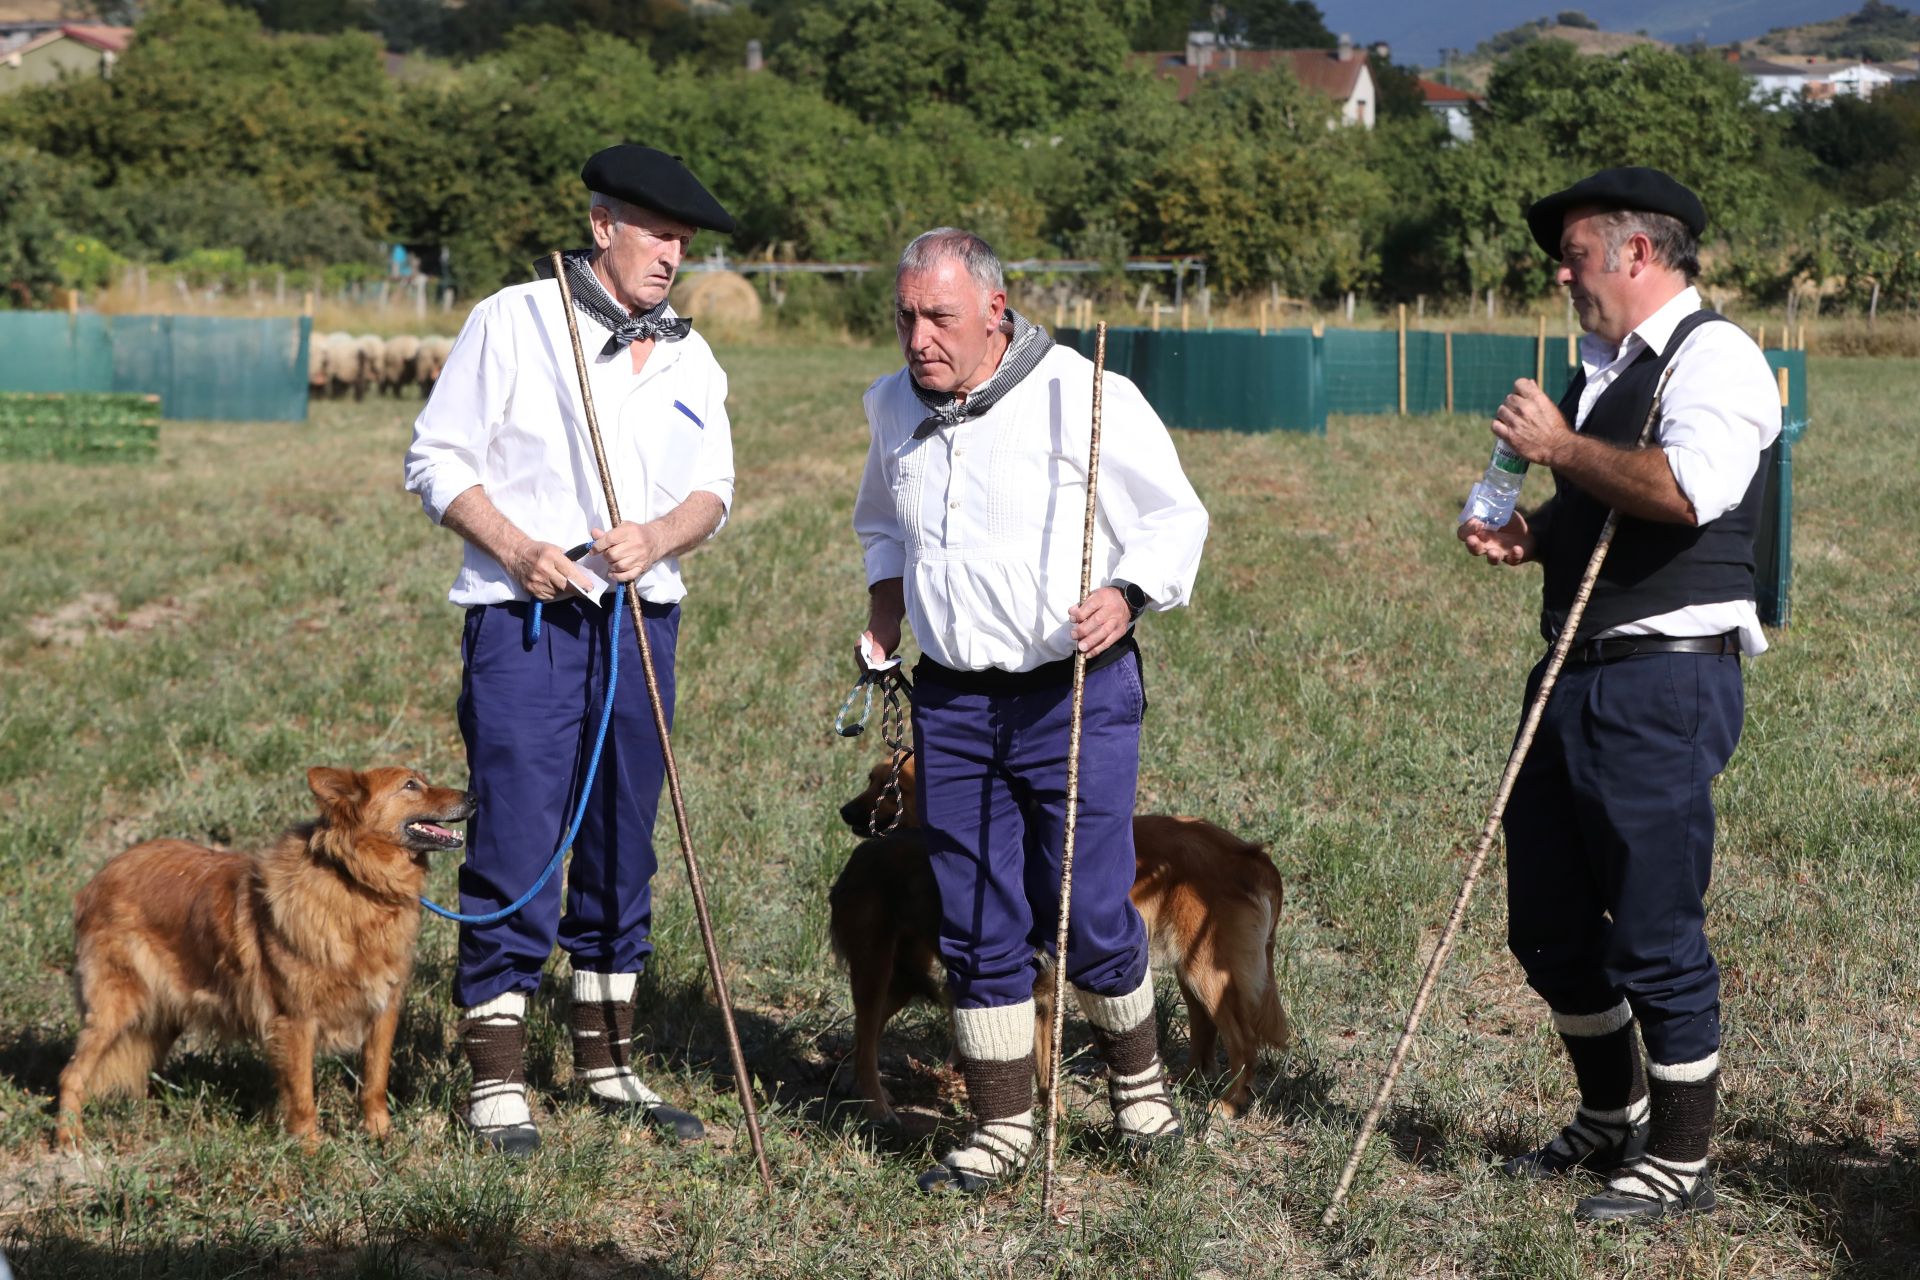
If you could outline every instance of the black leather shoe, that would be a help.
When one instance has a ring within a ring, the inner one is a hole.
[[[691,1113],[663,1104],[648,1106],[642,1103],[608,1098],[588,1090],[585,1097],[597,1110],[621,1118],[630,1118],[636,1111],[641,1112],[647,1122],[665,1136],[687,1142],[704,1140],[705,1132],[703,1122]]]
[[[1576,1120],[1542,1148],[1506,1160],[1499,1168],[1508,1177],[1536,1179],[1564,1176],[1581,1170],[1605,1177],[1638,1159],[1645,1151],[1649,1128],[1644,1122],[1630,1130],[1622,1141],[1607,1142],[1599,1131]]]
[[[516,1158],[530,1156],[540,1148],[541,1140],[537,1128],[531,1123],[504,1126],[480,1127],[474,1125],[463,1116],[461,1122],[479,1145],[492,1152]]]
[[[705,1136],[704,1125],[698,1117],[690,1113],[661,1103],[646,1110],[646,1118],[656,1129],[680,1142],[691,1142],[703,1140]]]
[[[1712,1212],[1717,1204],[1709,1173],[1701,1173],[1690,1192],[1682,1189],[1678,1183],[1641,1173],[1642,1180],[1659,1189],[1663,1194],[1651,1195],[1619,1189],[1611,1185],[1601,1193],[1581,1199],[1574,1209],[1575,1219],[1583,1221],[1655,1221],[1665,1217],[1697,1212]]]
[[[945,1191],[952,1191],[976,1195],[984,1193],[994,1185],[994,1180],[940,1163],[923,1172],[917,1179],[917,1187],[924,1193],[937,1193]]]

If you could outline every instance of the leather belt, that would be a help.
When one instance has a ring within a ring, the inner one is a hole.
[[[1594,639],[1575,643],[1569,650],[1566,662],[1577,665],[1599,664],[1644,654],[1692,654],[1712,656],[1738,656],[1741,652],[1738,631],[1729,631],[1720,635],[1701,637],[1627,636]]]

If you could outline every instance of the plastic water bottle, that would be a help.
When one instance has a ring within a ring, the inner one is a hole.
[[[1504,442],[1496,441],[1491,459],[1482,478],[1475,484],[1459,519],[1460,524],[1476,519],[1489,529],[1503,528],[1510,520],[1529,465],[1527,461],[1507,448]]]

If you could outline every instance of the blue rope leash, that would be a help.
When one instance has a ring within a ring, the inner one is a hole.
[[[584,817],[612,713],[618,676],[623,610],[616,595],[610,629],[610,648],[607,686],[600,720],[589,759],[578,806],[563,840],[539,878],[521,897],[506,907],[488,914],[466,915],[445,908],[422,896],[421,903],[424,908],[434,914],[457,923],[472,925],[491,924],[514,915],[539,894],[561,865],[577,834]],[[530,642],[540,638],[542,613],[540,601],[534,601],[526,632]]]

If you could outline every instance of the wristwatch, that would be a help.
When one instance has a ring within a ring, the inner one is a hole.
[[[1136,621],[1149,607],[1150,601],[1142,589],[1135,584],[1117,580],[1111,584],[1121,592],[1130,612],[1130,623]]]

